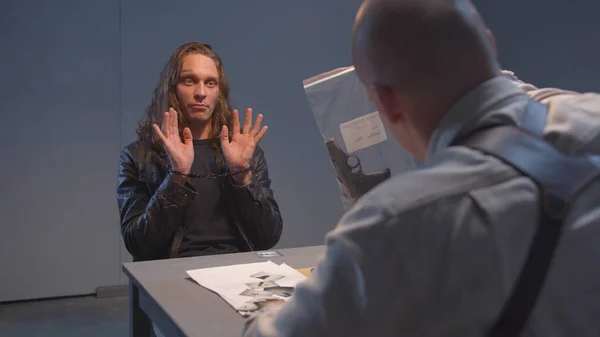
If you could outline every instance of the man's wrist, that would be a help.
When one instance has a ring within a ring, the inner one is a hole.
[[[231,178],[234,185],[238,187],[245,187],[251,184],[252,182],[252,173],[251,171],[247,169],[242,172],[235,174],[232,175]]]
[[[178,183],[184,185],[189,181],[189,177],[185,173],[174,170],[173,170],[171,171],[170,172],[171,178]]]
[[[171,166],[170,171],[170,172],[182,175],[189,175],[191,171],[191,167],[185,168],[180,168],[176,166]]]

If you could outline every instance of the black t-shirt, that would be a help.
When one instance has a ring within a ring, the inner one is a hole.
[[[190,183],[198,193],[186,211],[184,225],[185,233],[179,251],[179,257],[184,257],[238,252],[235,228],[231,218],[227,200],[224,194],[221,179],[229,179],[227,176],[217,178],[190,178]],[[218,172],[215,157],[215,151],[211,146],[209,140],[194,140],[195,158],[191,169],[192,173],[205,175]]]

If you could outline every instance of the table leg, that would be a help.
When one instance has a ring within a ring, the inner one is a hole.
[[[139,301],[139,290],[137,286],[130,281],[129,285],[129,289],[130,325],[130,337],[151,337],[151,322],[149,318],[144,311],[140,308]]]

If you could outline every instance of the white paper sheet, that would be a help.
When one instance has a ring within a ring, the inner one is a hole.
[[[387,138],[386,132],[378,111],[376,111],[343,123],[340,126],[340,130],[348,153],[352,153],[385,141]]]
[[[278,265],[270,260],[266,262],[245,264],[199,269],[187,271],[188,275],[200,285],[216,293],[221,297],[244,317],[267,306],[281,305],[292,296],[297,283],[307,279],[304,275],[285,264]]]

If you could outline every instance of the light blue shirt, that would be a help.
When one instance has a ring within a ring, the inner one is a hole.
[[[534,183],[497,159],[463,147],[448,147],[456,136],[473,129],[500,122],[521,125],[528,97],[517,85],[505,76],[499,76],[482,84],[455,104],[442,120],[434,133],[429,146],[429,159],[424,168],[392,177],[359,200],[343,217],[334,231],[328,233],[326,254],[311,277],[297,287],[294,297],[279,309],[260,314],[249,321],[244,336],[409,336],[482,337],[497,319],[521,269],[538,219],[538,193]],[[600,182],[594,182],[574,202],[552,265],[535,309],[524,331],[524,336],[600,336]],[[544,137],[567,153],[600,152],[600,96],[593,94],[567,95],[550,105]]]

